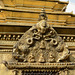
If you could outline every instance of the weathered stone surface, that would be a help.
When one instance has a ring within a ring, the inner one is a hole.
[[[42,18],[44,17],[46,16],[44,16],[41,18],[43,19],[43,20],[42,20],[35,25],[26,32],[25,33],[22,37],[17,43],[14,47],[13,50],[13,54],[14,58],[21,62],[21,61],[26,62],[40,62],[38,63],[44,62],[42,63],[48,62],[50,63],[55,62],[59,62],[66,61],[66,60],[69,56],[70,54],[68,49],[67,48],[67,47],[64,42],[61,38],[62,37],[58,36],[57,32],[51,27],[49,26],[51,25],[47,24],[46,20],[44,20],[45,18]]]

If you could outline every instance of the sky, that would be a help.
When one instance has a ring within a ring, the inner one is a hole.
[[[66,12],[72,12],[72,10],[74,15],[75,13],[75,0],[59,0],[62,1],[69,1],[69,3],[67,7]]]

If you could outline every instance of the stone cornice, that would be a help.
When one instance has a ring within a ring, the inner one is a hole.
[[[68,62],[62,63],[64,62],[58,63],[30,63],[16,62],[17,63],[13,62],[6,62],[8,63],[3,63],[5,64],[7,68],[12,69],[25,69],[30,68],[35,69],[33,68],[38,69],[51,69],[55,68],[59,69],[66,68],[74,68],[75,66],[75,62]]]

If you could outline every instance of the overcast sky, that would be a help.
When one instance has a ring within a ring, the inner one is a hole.
[[[75,0],[59,0],[62,1],[69,1],[69,4],[68,4],[66,12],[72,12],[72,10],[75,15]]]

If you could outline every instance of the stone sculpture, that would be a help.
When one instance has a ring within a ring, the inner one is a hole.
[[[43,19],[35,25],[26,32],[25,33],[15,46],[14,45],[13,52],[13,57],[19,61],[19,62],[23,61],[24,62],[29,62],[33,63],[36,62],[43,63],[50,62],[48,63],[56,62],[60,62],[64,61],[68,58],[70,54],[69,51],[65,45],[65,44],[61,37],[59,36],[58,35],[56,31],[48,24],[47,23],[45,19]]]

